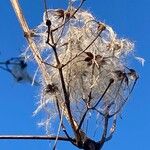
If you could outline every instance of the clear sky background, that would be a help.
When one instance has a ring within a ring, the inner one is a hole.
[[[105,144],[103,150],[146,150],[150,149],[150,97],[150,33],[150,0],[87,0],[83,7],[92,12],[97,19],[103,21],[107,24],[113,27],[113,29],[117,32],[119,37],[129,38],[131,40],[135,42],[135,54],[142,57],[146,60],[144,67],[136,61],[130,61],[130,65],[135,67],[139,74],[140,78],[133,93],[125,107],[122,115],[122,119],[118,119],[117,130],[112,140]],[[0,71],[0,134],[44,134],[44,129],[38,127],[36,122],[40,121],[40,117],[33,117],[32,114],[36,107],[38,89],[27,84],[17,84],[9,74],[1,70]],[[26,43],[22,31],[14,13],[9,0],[0,0],[0,61],[3,61],[11,57],[18,56],[25,47]],[[33,28],[41,22],[43,13],[43,5],[42,0],[20,0],[25,15],[31,28]],[[0,140],[0,150],[49,150],[49,142],[43,141],[14,141]],[[48,0],[48,4],[50,8],[66,8],[66,0]],[[70,144],[64,143],[61,142],[58,146],[58,150],[70,149],[75,150],[77,149]]]

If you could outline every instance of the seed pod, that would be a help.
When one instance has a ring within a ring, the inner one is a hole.
[[[134,69],[129,69],[130,72],[127,74],[131,77],[130,78],[134,80],[139,78],[139,77]]]
[[[94,58],[93,54],[90,52],[85,52],[88,56],[89,57],[92,59]]]
[[[48,84],[46,87],[45,92],[48,93],[54,93],[58,91],[58,87],[53,83],[52,84]]]

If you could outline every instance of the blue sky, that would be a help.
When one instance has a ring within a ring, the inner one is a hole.
[[[111,149],[120,150],[128,150],[132,149],[137,150],[145,150],[150,149],[149,141],[150,129],[150,123],[149,119],[150,109],[149,89],[150,79],[149,77],[150,73],[150,1],[148,0],[87,0],[84,6],[84,8],[92,12],[97,19],[103,21],[112,27],[117,32],[119,37],[125,37],[135,42],[135,54],[142,57],[146,60],[144,67],[136,61],[130,61],[130,65],[134,67],[138,71],[140,78],[133,93],[125,107],[122,115],[122,119],[119,119],[117,125],[117,130],[112,140],[105,144],[103,150],[113,150]],[[44,129],[40,128],[36,125],[40,118],[38,117],[32,117],[32,113],[36,107],[38,89],[27,84],[17,84],[9,74],[0,70],[0,134],[44,134]],[[22,31],[14,13],[9,0],[1,0],[0,11],[0,62],[14,56],[18,56],[25,47],[26,43]],[[33,28],[41,22],[43,11],[43,5],[42,0],[20,0],[25,15],[31,28]],[[28,149],[33,150],[49,150],[49,142],[43,141],[8,141],[0,140],[0,149],[7,150],[24,150]],[[66,0],[48,0],[50,8],[65,8],[67,3]],[[68,144],[61,142],[57,150],[70,149],[77,149]]]

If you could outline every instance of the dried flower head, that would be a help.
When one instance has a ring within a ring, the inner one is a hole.
[[[70,109],[73,117],[77,124],[81,124],[81,119],[87,109],[96,110],[102,114],[105,114],[107,108],[110,116],[117,114],[127,100],[131,92],[138,77],[135,71],[126,67],[125,61],[129,53],[133,51],[134,44],[128,40],[118,38],[116,34],[111,27],[102,22],[98,22],[91,13],[80,9],[76,12],[75,8],[72,7],[66,10],[60,9],[51,9],[47,10],[47,17],[45,12],[43,16],[43,22],[35,29],[36,37],[34,37],[34,41],[36,41],[37,46],[42,58],[42,62],[46,64],[46,71],[48,74],[48,78],[41,76],[42,83],[41,92],[42,92],[38,107],[35,114],[46,107],[47,112],[50,113],[48,120],[53,119],[53,116],[59,115],[58,110],[50,108],[56,106],[56,102],[58,102],[60,108],[65,110],[67,106],[65,104],[65,98],[64,94],[67,94],[71,108]],[[49,30],[46,23],[48,19],[51,22]],[[64,116],[68,117],[64,110]],[[65,87],[66,93],[64,93],[64,85]],[[47,79],[48,83],[44,80]],[[60,71],[62,74],[60,77]],[[46,42],[48,38],[48,42]]]

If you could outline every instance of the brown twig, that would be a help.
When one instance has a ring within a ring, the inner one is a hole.
[[[63,122],[62,120],[61,125],[62,129],[66,136],[72,144],[76,146],[74,141],[73,140],[69,135],[63,123]],[[61,113],[58,100],[56,97],[56,103],[59,115],[60,121],[61,119]]]
[[[47,71],[46,72],[46,67],[44,63],[42,63],[42,59],[39,52],[35,42],[33,40],[31,34],[31,32],[26,21],[21,9],[19,4],[18,0],[11,0],[12,5],[15,12],[18,18],[18,22],[19,21],[25,35],[26,35],[25,38],[26,38],[28,43],[30,47],[34,57],[40,69],[42,74],[43,74],[43,78],[44,78],[46,83],[48,84],[49,80],[49,75]]]
[[[95,110],[95,109],[100,102],[103,98],[107,92],[111,85],[114,81],[114,79],[110,79],[110,81],[107,87],[102,95],[95,105],[92,107],[87,108],[87,109],[83,115],[78,127],[77,131],[78,133],[82,125],[87,114],[89,110]]]
[[[136,78],[129,93],[127,97],[125,98],[123,103],[122,104],[113,114],[109,115],[109,119],[110,118],[114,116],[120,112],[122,108],[129,98],[129,97],[131,94],[135,86],[138,79],[139,78]]]
[[[70,139],[71,142],[72,140],[72,138],[71,138],[66,130],[65,125],[64,127],[63,120],[61,124],[62,128],[63,132],[64,132],[68,139]],[[58,100],[56,97],[56,103],[58,111],[59,117],[61,120],[61,113]]]
[[[42,135],[0,135],[0,139],[3,140],[55,140],[56,138],[56,136],[52,136]],[[69,138],[59,136],[58,139],[58,140],[63,141],[70,141],[70,139],[67,139]],[[71,139],[74,141],[75,141],[75,139]]]
[[[107,133],[109,121],[109,115],[107,111],[106,114],[104,118],[104,127],[102,136],[100,141],[99,142],[100,148],[99,148],[100,150],[103,146],[106,140]]]
[[[81,139],[80,138],[79,132],[78,134],[76,131],[76,130],[78,127],[77,123],[74,121],[71,111],[70,107],[70,103],[69,94],[67,90],[66,85],[64,78],[63,72],[62,65],[59,59],[59,55],[58,57],[56,46],[57,46],[54,42],[53,38],[53,34],[50,34],[50,36],[52,40],[53,45],[50,44],[49,41],[46,41],[47,44],[52,47],[52,51],[53,50],[57,65],[57,66],[59,73],[61,83],[64,96],[66,108],[69,120],[72,128],[74,132],[74,136],[75,135],[77,140]],[[51,30],[50,33],[52,33]]]
[[[94,104],[93,108],[96,108],[105,95],[108,90],[114,81],[114,79],[110,79],[110,81],[107,87],[102,95],[95,105]]]
[[[57,48],[56,50],[57,43],[55,43],[53,36],[53,32],[50,27],[51,25],[50,20],[47,20],[48,23],[46,24],[48,28],[47,34],[48,32],[48,34],[46,42],[52,49],[53,50],[57,65],[58,71],[59,71],[60,79],[61,83],[64,96],[66,108],[67,114],[67,118],[68,118],[74,132],[75,137],[76,135],[77,142],[80,138],[80,135],[76,133],[76,128],[77,130],[78,126],[74,119],[73,118],[70,107],[69,93],[68,93],[66,88],[66,84],[64,80],[63,72],[61,63],[59,59],[59,57],[57,53]],[[51,39],[52,45],[49,41],[51,37]],[[66,133],[65,131],[66,135],[69,135]]]

